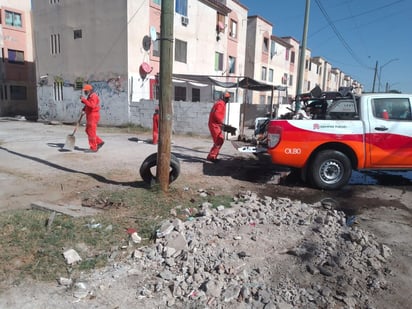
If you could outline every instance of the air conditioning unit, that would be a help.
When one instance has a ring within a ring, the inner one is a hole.
[[[182,16],[181,18],[181,22],[183,26],[187,26],[189,22],[189,18],[186,16]]]

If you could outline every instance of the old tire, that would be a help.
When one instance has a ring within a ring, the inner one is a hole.
[[[312,185],[317,188],[328,190],[335,190],[345,186],[349,182],[352,172],[352,167],[349,158],[342,152],[334,150],[323,150],[316,154],[308,169],[308,177]]]
[[[152,185],[157,182],[156,181],[156,174],[152,172],[152,168],[156,166],[157,166],[157,153],[152,153],[154,154],[149,155],[143,162],[140,168],[140,175],[144,182],[148,183],[148,184]],[[169,183],[171,183],[177,179],[180,173],[180,164],[178,159],[172,154],[171,153],[170,164]]]

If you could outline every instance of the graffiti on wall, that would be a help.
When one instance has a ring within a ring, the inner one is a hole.
[[[125,92],[125,86],[124,88],[125,79],[120,76],[110,78],[104,81],[94,80],[90,80],[89,82],[93,87],[95,92],[96,92],[100,95],[104,94],[110,96],[117,96],[121,94],[119,93]]]
[[[57,105],[55,101],[54,100],[48,99],[49,100],[44,100],[42,105],[40,106],[39,107],[39,118],[42,120],[52,120],[57,118]]]
[[[84,83],[89,83],[94,87],[95,92],[99,95],[101,104],[101,122],[109,124],[122,124],[128,121],[127,79],[117,75],[106,79],[82,79],[83,83],[79,84],[79,78],[73,81],[59,77],[61,76],[53,76],[53,81],[62,84],[62,90],[56,98],[56,90],[61,91],[54,84],[44,85],[38,85],[37,89],[38,97],[38,106],[39,118],[45,120],[76,121],[79,116],[79,112],[83,106],[80,101],[81,90]]]

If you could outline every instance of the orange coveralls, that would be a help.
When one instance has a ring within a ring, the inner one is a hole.
[[[224,136],[222,130],[222,126],[225,118],[226,108],[226,103],[220,98],[213,106],[210,112],[209,117],[208,126],[214,143],[207,157],[208,160],[216,160],[220,150],[224,142]]]
[[[86,127],[85,131],[88,136],[88,140],[89,144],[91,150],[97,151],[99,144],[103,143],[103,141],[97,134],[97,126],[100,119],[100,100],[97,94],[91,91],[87,98],[82,97],[81,102],[85,105],[84,110],[86,114]]]
[[[152,137],[152,142],[153,144],[157,144],[158,143],[159,129],[159,114],[157,109],[156,111],[153,115],[153,120]]]

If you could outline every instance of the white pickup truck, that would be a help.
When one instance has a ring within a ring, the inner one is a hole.
[[[351,178],[352,170],[412,170],[412,129],[411,106],[412,94],[382,93],[369,93],[356,96],[349,93],[342,97],[336,92],[334,96],[325,94],[318,98],[312,98],[303,103],[303,112],[309,117],[298,117],[307,119],[274,119],[269,121],[263,135],[264,145],[274,164],[286,166],[300,170],[302,179],[317,188],[329,190],[339,189],[347,184]],[[292,118],[297,118],[295,113]]]

